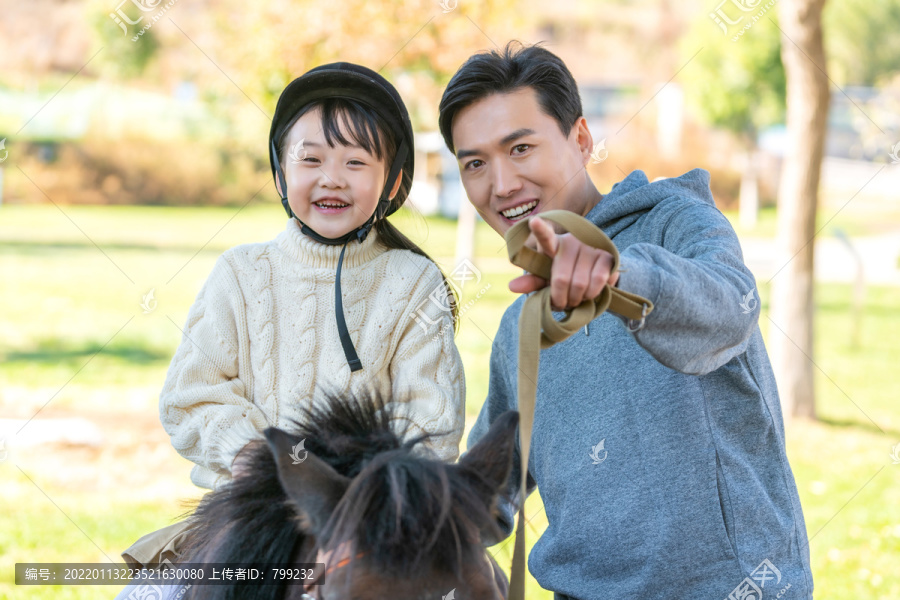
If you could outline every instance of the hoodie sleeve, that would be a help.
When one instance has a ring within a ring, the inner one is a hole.
[[[712,205],[697,201],[678,207],[666,217],[661,213],[659,244],[635,243],[621,251],[619,289],[639,294],[652,301],[654,308],[641,329],[633,334],[637,342],[661,363],[684,374],[702,375],[713,371],[744,351],[758,323],[759,298],[754,277],[744,263],[738,238],[724,215]]]
[[[506,356],[510,349],[515,353],[515,345],[507,345],[503,343],[499,334],[491,347],[488,396],[467,439],[467,449],[471,449],[487,433],[495,419],[508,410],[517,410],[516,387],[510,381],[511,372],[509,367],[511,360]],[[497,522],[503,534],[502,539],[490,540],[488,545],[498,543],[512,534],[515,523],[515,516],[519,509],[519,502],[521,471],[521,457],[517,433],[512,469],[509,476],[506,489],[502,491],[498,503]],[[529,471],[527,482],[527,497],[536,489],[536,483]]]

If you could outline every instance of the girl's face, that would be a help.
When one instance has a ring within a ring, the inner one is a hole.
[[[324,237],[331,238],[339,237],[359,227],[374,213],[386,179],[386,163],[357,145],[328,147],[322,125],[321,109],[317,107],[300,117],[288,132],[282,162],[288,189],[287,196],[291,209],[298,219]],[[401,180],[402,172],[389,195],[391,199],[397,194]],[[344,139],[353,140],[345,124],[341,123],[341,131]]]

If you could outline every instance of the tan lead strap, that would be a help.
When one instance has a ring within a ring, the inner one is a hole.
[[[639,322],[654,309],[652,302],[638,295],[620,290],[607,284],[596,298],[587,300],[573,309],[567,310],[564,318],[558,322],[552,315],[550,286],[535,292],[526,299],[519,320],[518,393],[520,456],[520,505],[508,596],[509,600],[524,600],[525,594],[524,586],[526,565],[525,548],[525,517],[524,510],[531,436],[534,416],[540,351],[566,339],[607,310]],[[619,254],[614,244],[604,232],[585,219],[569,211],[554,210],[541,213],[540,218],[559,224],[584,244],[610,252],[614,258],[611,273],[619,269]],[[552,260],[545,255],[523,246],[530,233],[528,218],[515,224],[505,235],[510,262],[546,280],[550,281]]]

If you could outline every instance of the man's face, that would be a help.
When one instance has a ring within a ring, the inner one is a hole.
[[[592,140],[583,117],[577,121],[567,136],[563,135],[555,119],[542,111],[534,88],[526,87],[510,93],[492,94],[460,110],[454,119],[451,131],[463,183],[469,199],[485,221],[502,236],[517,221],[545,210],[562,209],[584,215],[590,208],[585,186],[589,181],[585,168],[590,156]]]

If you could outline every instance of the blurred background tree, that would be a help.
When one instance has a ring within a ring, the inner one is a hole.
[[[779,9],[782,25],[782,57],[787,76],[787,145],[779,192],[777,242],[779,261],[785,265],[773,276],[771,321],[778,330],[770,339],[769,346],[785,417],[817,418],[814,388],[814,248],[821,168],[824,152],[830,94],[822,27],[822,13],[826,0],[782,0]]]
[[[828,71],[831,78],[837,85],[887,85],[900,68],[900,0],[882,0],[866,4],[864,9],[854,0],[829,0],[823,12],[822,22],[825,33],[824,39],[828,57]]]
[[[682,76],[686,97],[708,124],[726,129],[742,139],[749,149],[756,143],[756,136],[761,128],[783,122],[785,110],[785,74],[780,55],[780,32],[775,24],[762,19],[752,29],[753,35],[745,35],[736,43],[711,22],[710,18],[705,14],[693,22],[688,34],[682,38],[681,53],[685,60],[695,53],[699,45],[703,48]]]
[[[102,0],[95,0],[85,5],[85,11],[97,41],[103,49],[98,62],[102,67],[104,73],[122,80],[136,79],[143,75],[149,63],[160,52],[160,45],[155,30],[149,29],[140,37],[140,43],[131,42],[131,35],[123,35],[123,31],[110,17],[110,3]]]
[[[683,83],[687,100],[695,109],[704,123],[729,131],[736,137],[742,147],[740,201],[741,222],[748,228],[755,226],[759,203],[758,178],[759,174],[758,135],[763,128],[784,122],[786,85],[784,68],[781,59],[780,33],[776,24],[764,18],[752,26],[752,35],[744,35],[735,43],[730,35],[724,35],[705,13],[693,23],[688,34],[682,38],[682,55],[686,59],[696,52],[698,46],[703,47],[683,74]]]
[[[472,53],[496,46],[486,33],[519,28],[525,17],[516,11],[514,0],[487,0],[456,11],[458,1],[375,2],[356,0],[329,3],[281,0],[250,4],[233,0],[202,0],[175,4],[134,42],[133,35],[149,20],[127,25],[127,35],[117,21],[118,7],[103,0],[91,0],[80,6],[97,55],[83,70],[78,84],[106,83],[93,107],[92,125],[77,153],[61,148],[62,164],[73,164],[70,174],[60,180],[61,188],[49,190],[62,202],[177,204],[244,204],[264,187],[269,176],[266,143],[270,120],[278,96],[289,82],[314,66],[333,61],[349,61],[367,65],[393,81],[407,102],[416,131],[436,130],[439,96],[454,70]],[[132,21],[142,15],[130,1],[119,5]],[[102,103],[130,94],[135,97],[107,106]],[[74,190],[83,190],[78,198],[71,197]]]
[[[169,83],[178,78],[190,80],[210,94],[206,100],[226,106],[235,121],[255,110],[261,117],[270,115],[281,91],[290,81],[316,65],[337,61],[357,62],[374,69],[394,81],[411,104],[411,114],[417,129],[435,129],[440,92],[461,61],[476,51],[496,46],[484,32],[519,27],[524,18],[516,9],[514,0],[492,0],[466,5],[465,15],[456,9],[458,1],[373,2],[369,0],[348,0],[329,2],[277,0],[263,3],[248,3],[235,0],[208,0],[181,5],[167,15],[176,26],[158,29],[165,42],[161,49],[156,39],[146,50],[125,52],[125,62],[135,65],[128,73],[141,76],[143,83]],[[100,42],[117,41],[106,62],[121,71],[118,48],[125,44],[117,24],[108,17],[109,3],[98,2],[88,8],[94,15]],[[154,65],[145,64],[151,55],[155,56]]]

